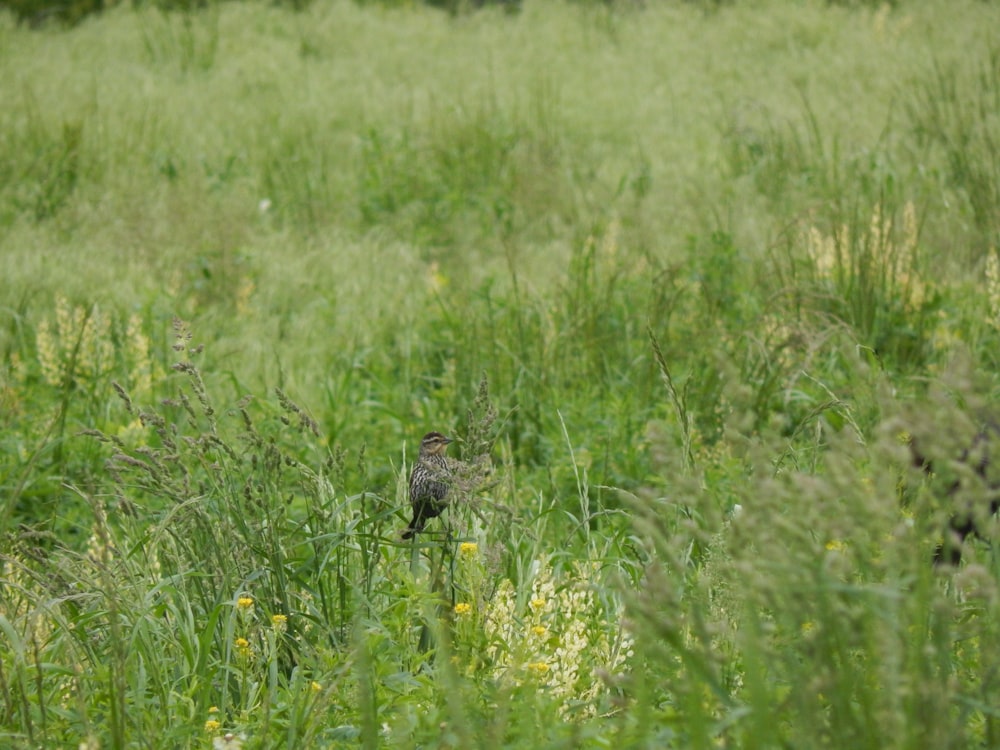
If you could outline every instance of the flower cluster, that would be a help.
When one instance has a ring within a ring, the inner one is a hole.
[[[479,619],[488,596],[487,575],[483,560],[479,552],[479,545],[475,542],[465,541],[458,544],[458,566],[455,578],[457,600],[453,608],[453,614],[471,628],[470,633],[479,628]]]
[[[54,323],[46,319],[39,322],[36,329],[36,347],[39,365],[44,381],[55,388],[72,384],[78,387],[84,387],[109,374],[118,363],[124,364],[126,371],[119,376],[126,379],[133,394],[147,395],[159,374],[150,352],[151,348],[149,339],[144,332],[142,318],[134,314],[127,321],[122,332],[112,316],[96,305],[89,307],[71,305],[65,297],[59,296],[55,300]]]
[[[250,627],[254,620],[255,600],[250,595],[242,594],[236,598],[236,613],[244,631]],[[233,643],[234,647],[234,651],[238,658],[244,661],[249,660],[254,654],[254,649],[249,640],[245,637],[240,636],[235,638]],[[272,619],[272,625],[277,626],[276,622]]]
[[[632,639],[621,628],[622,604],[613,605],[614,611],[609,611],[596,595],[591,583],[597,571],[592,564],[577,563],[557,581],[548,560],[538,560],[533,564],[530,574],[530,591],[523,597],[509,580],[503,580],[487,608],[485,628],[488,641],[487,656],[497,678],[509,680],[517,684],[532,681],[562,699],[564,712],[574,703],[585,703],[591,713],[603,685],[597,674],[622,672],[631,653]]]
[[[48,320],[39,321],[36,332],[36,343],[39,362],[44,380],[50,385],[59,387],[71,382],[81,384],[105,373],[109,368],[113,359],[114,347],[111,337],[111,318],[95,305],[89,309],[79,306],[72,307],[66,298],[59,296],[56,300],[54,329]]]
[[[911,201],[904,205],[901,226],[896,226],[891,217],[884,215],[881,204],[874,207],[867,231],[853,232],[845,223],[829,236],[813,225],[804,230],[803,241],[818,277],[840,282],[856,274],[873,274],[882,280],[888,292],[901,300],[908,311],[920,308],[926,296],[925,285],[916,273],[915,263],[918,237],[918,223],[915,208]]]
[[[238,696],[234,702],[237,707],[253,704],[261,683],[261,676],[273,668],[279,649],[279,643],[286,635],[289,625],[289,616],[282,613],[275,613],[263,618],[258,616],[260,608],[254,597],[247,593],[239,592],[232,601],[232,613],[227,627],[231,637],[227,658],[238,668],[233,671]],[[212,745],[215,749],[238,750],[247,739],[245,735],[231,732],[219,734],[224,728],[219,707],[213,706],[209,710],[203,731],[213,736]],[[247,721],[245,711],[240,713],[224,705],[225,713],[236,713],[234,720],[237,726]],[[311,694],[322,693],[322,684],[311,680],[303,684]]]

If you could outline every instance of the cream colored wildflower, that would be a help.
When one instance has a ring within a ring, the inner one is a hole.
[[[599,572],[595,564],[577,564],[562,576],[557,588],[550,562],[541,559],[531,566],[531,592],[520,611],[517,593],[511,581],[503,580],[485,610],[484,627],[488,640],[486,656],[496,678],[519,684],[526,672],[538,684],[565,701],[561,710],[565,713],[579,703],[593,702],[606,683],[597,676],[597,671],[613,674],[621,671],[632,654],[632,640],[621,631],[622,605],[618,604],[609,611],[596,594],[591,582]]]
[[[149,338],[144,334],[142,317],[137,314],[132,314],[129,318],[126,328],[125,337],[125,355],[129,365],[129,383],[132,394],[139,397],[145,397],[151,393],[155,364],[150,354],[151,348]]]
[[[914,254],[917,248],[919,228],[916,213],[916,208],[912,201],[907,201],[903,209],[902,245],[907,255],[911,262]]]
[[[97,305],[87,308],[80,305],[74,306],[60,294],[55,300],[54,311],[54,325],[48,320],[41,320],[36,327],[36,349],[42,376],[46,383],[55,387],[62,387],[71,383],[81,386],[90,386],[97,379],[108,374],[114,364],[116,350],[113,332],[114,319]],[[132,340],[127,327],[125,346],[131,346]],[[149,361],[147,340],[145,350],[145,362]]]
[[[64,370],[58,343],[47,320],[42,320],[36,328],[36,348],[43,379],[48,385],[58,387],[63,383]]]
[[[883,213],[882,206],[879,202],[874,208],[869,223],[868,239],[872,248],[880,248],[884,247],[885,240],[891,228],[891,223],[889,219],[883,219]]]
[[[255,282],[250,277],[244,277],[237,288],[235,295],[235,304],[238,317],[246,317],[251,310],[251,299],[256,289]]]
[[[241,750],[245,737],[242,735],[236,735],[232,733],[228,733],[220,737],[213,738],[213,750]]]
[[[852,274],[858,271],[852,266],[860,261],[858,257],[851,257],[860,249],[864,250],[863,262],[872,264],[871,272],[884,280],[888,292],[899,297],[907,309],[915,310],[923,304],[927,296],[926,285],[916,272],[916,257],[919,226],[913,202],[907,202],[902,209],[902,223],[895,231],[892,217],[886,215],[880,203],[874,207],[866,230],[853,234],[846,224],[841,225],[830,237],[813,225],[805,231],[804,242],[817,274],[820,278],[834,278],[838,271]]]
[[[88,540],[87,555],[90,560],[96,563],[106,564],[110,562],[114,559],[113,549],[109,546],[106,532],[96,528]]]
[[[813,226],[808,229],[806,236],[806,242],[807,250],[813,262],[817,275],[823,278],[828,278],[832,276],[838,262],[837,244],[834,238],[825,236],[817,227]]]
[[[114,349],[111,332],[111,319],[95,304],[88,314],[83,307],[76,307],[77,313],[73,318],[78,327],[72,331],[72,335],[79,335],[79,345],[77,349],[75,374],[84,381],[92,381],[108,371],[113,361]],[[70,352],[68,348],[71,337],[61,335],[62,343],[65,351]]]
[[[9,354],[9,366],[12,379],[19,383],[23,383],[27,376],[27,367],[19,352],[14,351]]]
[[[989,323],[995,328],[1000,329],[1000,255],[995,249],[987,255],[986,270],[987,291],[990,311]]]

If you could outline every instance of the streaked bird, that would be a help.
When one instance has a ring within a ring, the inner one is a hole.
[[[968,537],[984,538],[986,522],[1000,510],[1000,480],[991,461],[995,457],[990,454],[996,450],[996,442],[1000,435],[1000,423],[988,421],[973,438],[970,445],[962,451],[949,468],[957,475],[948,486],[946,494],[953,507],[943,542],[935,548],[934,563],[958,566],[962,559],[962,549]],[[915,440],[910,440],[910,449],[914,466],[922,469],[930,477],[935,477],[933,462],[923,455]]]
[[[989,538],[988,520],[1000,511],[1000,479],[994,453],[1000,445],[1000,422],[990,417],[985,417],[967,445],[955,454],[949,444],[947,432],[939,435],[926,428],[919,438],[904,430],[900,437],[908,446],[912,465],[926,476],[932,491],[939,496],[948,514],[947,526],[943,530],[943,540],[935,547],[934,564],[958,566],[963,558],[963,548],[969,538]]]
[[[448,496],[452,483],[451,465],[445,454],[447,447],[453,440],[438,432],[431,431],[422,438],[418,457],[411,471],[409,482],[409,496],[413,514],[413,518],[402,535],[402,539],[411,539],[417,533],[423,530],[428,519],[439,516],[448,505]]]

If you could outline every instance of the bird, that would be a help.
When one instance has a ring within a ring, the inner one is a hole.
[[[971,442],[952,462],[952,470],[960,474],[948,484],[945,493],[950,503],[960,506],[952,509],[944,535],[944,540],[935,547],[934,564],[958,566],[962,559],[962,547],[968,536],[983,538],[985,530],[981,523],[1000,512],[1000,481],[992,473],[991,452],[1000,436],[1000,423],[991,420],[974,435]],[[913,466],[921,470],[929,477],[935,477],[934,463],[925,453],[915,437],[907,436]]]
[[[948,497],[957,499],[963,493],[971,495],[972,504],[979,506],[977,511],[973,508],[967,508],[960,512],[956,511],[949,520],[946,538],[935,550],[934,562],[938,565],[946,563],[957,567],[962,560],[962,545],[970,535],[982,539],[985,531],[981,524],[1000,510],[1000,483],[991,473],[990,440],[1000,434],[1000,425],[990,424],[976,435],[970,447],[962,451],[958,461],[971,467],[973,474],[965,480],[956,479],[947,490]],[[926,461],[925,470],[933,474],[933,467]]]
[[[404,541],[413,538],[415,534],[423,530],[428,519],[439,516],[448,505],[448,495],[451,485],[451,464],[445,454],[447,447],[454,440],[439,432],[433,431],[428,433],[422,438],[417,460],[412,468],[409,480],[409,497],[413,513],[413,517],[407,528],[402,534]]]

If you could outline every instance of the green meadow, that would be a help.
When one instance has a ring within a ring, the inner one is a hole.
[[[1000,4],[969,0],[558,3],[554,0],[448,13],[415,3],[312,2],[299,10],[254,0],[169,10],[121,3],[70,28],[0,15],[0,746],[12,748],[878,748],[1000,747],[1000,571],[989,508],[1000,476],[979,433],[996,420],[1000,365]],[[409,519],[407,477],[423,434],[434,429],[456,438],[449,453],[469,467],[446,512],[410,543],[399,538]],[[975,519],[958,566],[932,564],[953,518]]]

